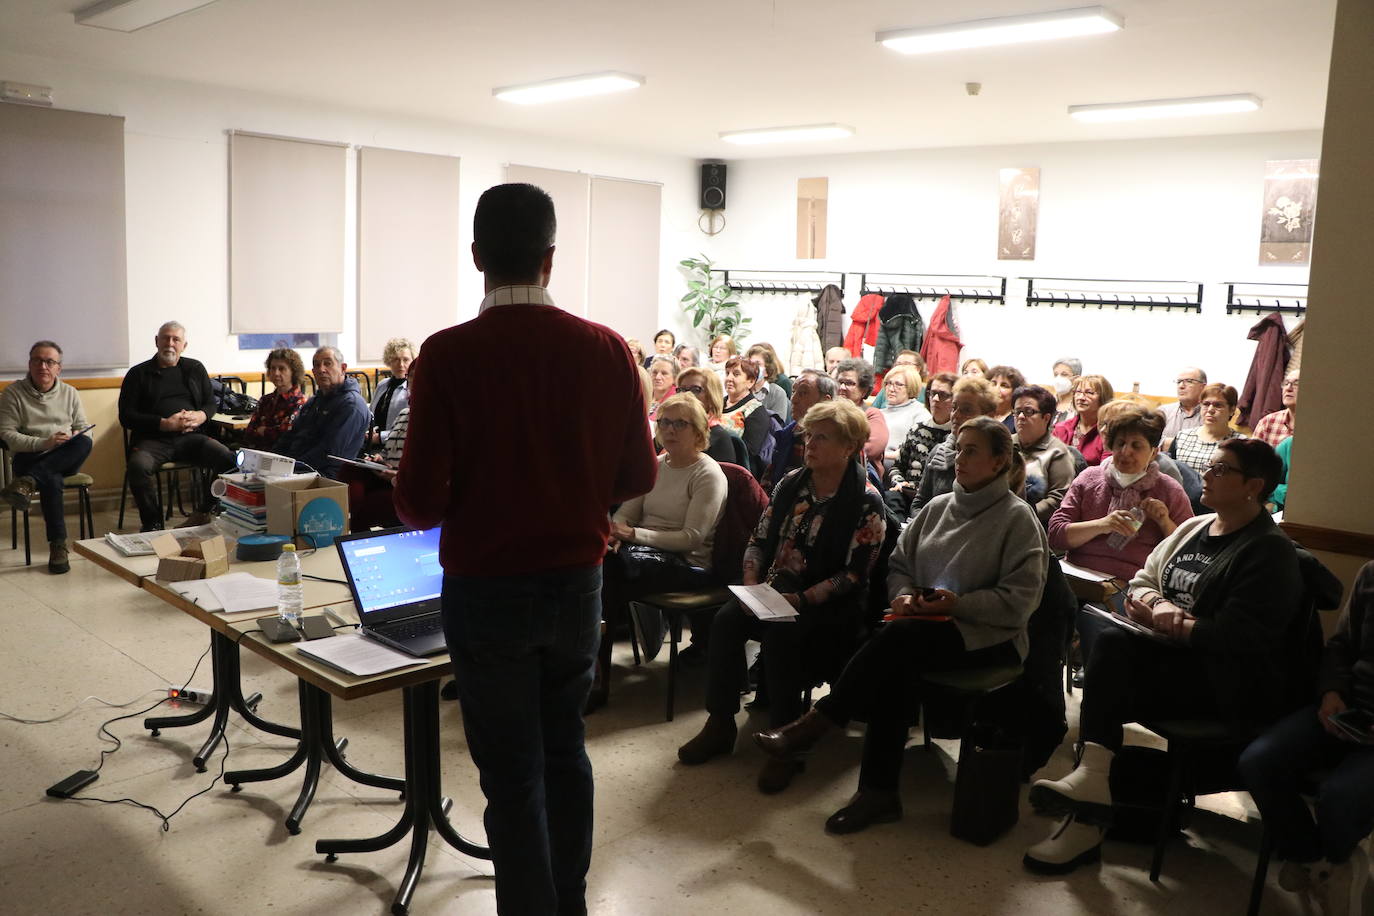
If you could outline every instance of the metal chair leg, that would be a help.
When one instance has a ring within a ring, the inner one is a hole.
[[[1247,912],[1247,916],[1259,916],[1269,863],[1272,855],[1273,843],[1273,837],[1267,822],[1263,828],[1260,849],[1258,855]]]
[[[1183,749],[1170,746],[1168,750],[1170,761],[1170,771],[1168,788],[1160,823],[1159,831],[1153,855],[1150,876],[1151,882],[1158,882],[1162,869],[1167,843],[1174,830],[1179,811],[1181,785],[1186,753]]]

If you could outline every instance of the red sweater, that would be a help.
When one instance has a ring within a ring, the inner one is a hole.
[[[399,519],[416,528],[427,528],[442,523],[441,564],[448,575],[507,576],[600,565],[610,534],[610,506],[651,491],[657,473],[638,370],[623,339],[617,333],[548,305],[504,305],[487,309],[475,319],[430,336],[411,371],[410,424],[393,496]],[[513,364],[511,354],[517,352],[534,357]]]

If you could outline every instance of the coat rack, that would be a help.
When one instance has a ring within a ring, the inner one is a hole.
[[[953,301],[986,301],[1005,305],[1007,278],[1003,276],[978,275],[876,273],[861,273],[861,295],[876,294],[886,295],[905,294],[918,298],[938,299],[947,296]]]
[[[780,294],[820,293],[826,285],[836,285],[843,291],[845,287],[845,274],[840,272],[780,270],[771,271],[759,270],[717,270],[712,272],[721,274],[725,285],[733,291],[738,292]]]
[[[1308,284],[1227,282],[1226,314],[1233,314],[1250,312],[1260,316],[1274,312],[1303,315],[1307,309]]]
[[[1108,280],[1069,278],[1044,278],[1022,277],[1027,283],[1026,302],[1028,306],[1055,305],[1122,309],[1175,310],[1201,312],[1204,284],[1191,281],[1145,280]]]

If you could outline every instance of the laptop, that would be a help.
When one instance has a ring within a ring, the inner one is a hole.
[[[402,527],[335,537],[335,542],[361,624],[361,632],[368,637],[416,657],[424,657],[441,653],[447,649],[440,613],[443,573],[439,559],[440,527],[422,530]]]

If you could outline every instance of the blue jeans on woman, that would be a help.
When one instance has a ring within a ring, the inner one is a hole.
[[[585,881],[592,849],[593,775],[585,749],[582,713],[592,683],[600,630],[600,566],[514,577],[445,577],[442,598],[445,633],[454,665],[467,741],[488,803],[484,820],[495,873],[498,911],[502,913],[585,914]]]
[[[1309,863],[1321,859],[1334,863],[1345,863],[1355,846],[1374,830],[1374,746],[1359,745],[1327,733],[1318,719],[1316,706],[1308,706],[1285,717],[1249,745],[1240,758],[1239,771],[1274,839],[1277,856],[1286,862]],[[1318,786],[1315,817],[1300,793],[1309,778],[1322,769],[1328,772]]]

